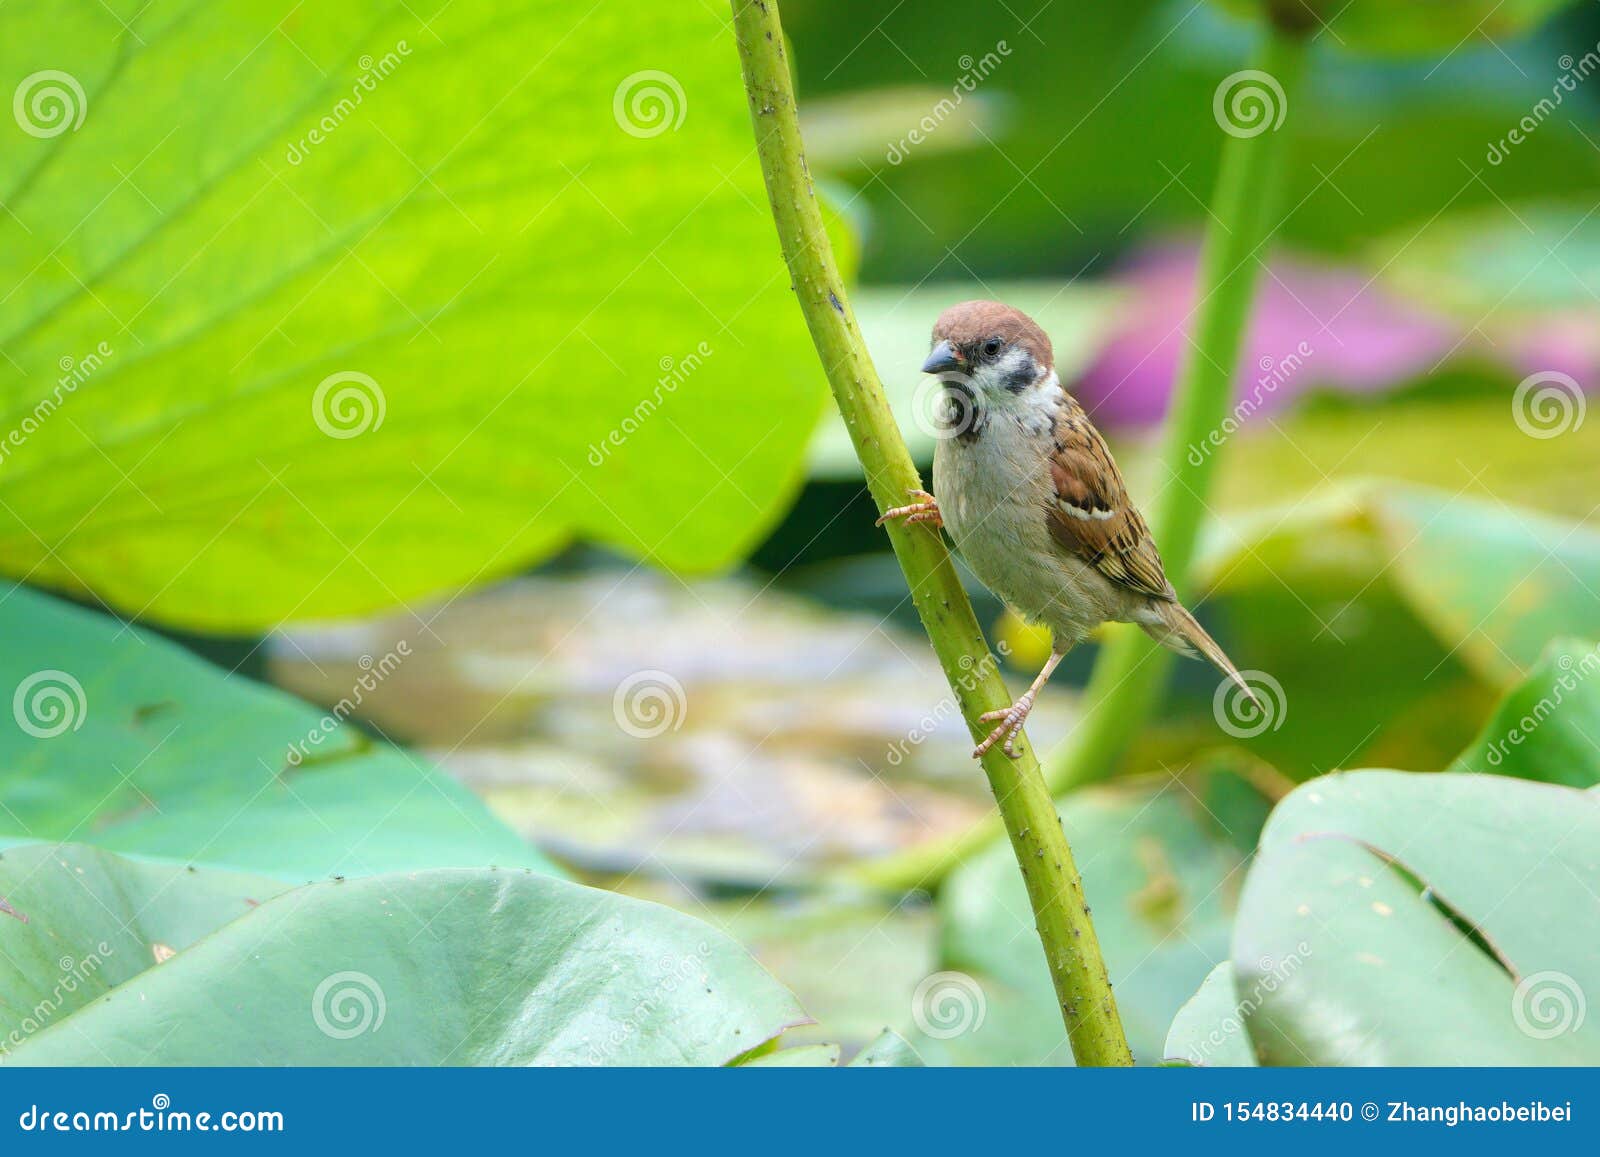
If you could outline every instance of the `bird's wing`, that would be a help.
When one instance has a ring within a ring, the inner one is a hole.
[[[1074,400],[1067,398],[1056,416],[1053,452],[1049,462],[1054,502],[1046,514],[1049,531],[1057,544],[1092,565],[1113,582],[1141,594],[1161,600],[1175,600],[1175,593],[1165,577],[1159,553],[1146,523],[1129,498],[1119,470],[1103,438]]]

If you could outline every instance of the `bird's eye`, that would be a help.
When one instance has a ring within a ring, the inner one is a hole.
[[[985,356],[991,358],[998,356],[1002,347],[1002,341],[998,338],[990,338],[982,345],[982,351]]]

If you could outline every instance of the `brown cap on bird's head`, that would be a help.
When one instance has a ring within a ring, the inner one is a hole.
[[[986,342],[996,338],[1006,345],[1017,345],[1028,350],[1038,366],[1053,367],[1053,350],[1048,337],[1034,321],[1022,312],[999,302],[984,300],[972,300],[949,306],[936,320],[932,335],[934,344],[946,342],[970,362]]]

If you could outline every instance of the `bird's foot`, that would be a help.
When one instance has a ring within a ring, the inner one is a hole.
[[[922,501],[889,509],[875,521],[875,525],[881,526],[889,520],[904,517],[907,525],[920,522],[930,522],[937,528],[942,528],[943,524],[937,501],[932,494],[920,489],[910,489],[907,494]]]
[[[972,757],[980,758],[998,743],[1002,743],[1002,749],[1006,755],[1014,759],[1020,756],[1014,749],[1014,743],[1034,705],[1035,695],[1031,690],[1017,700],[1011,707],[985,713],[978,718],[981,723],[998,721],[997,725],[982,742],[975,747]]]

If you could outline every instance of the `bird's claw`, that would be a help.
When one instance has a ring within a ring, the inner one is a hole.
[[[1033,707],[1033,695],[1025,695],[1010,707],[984,713],[978,719],[984,723],[998,721],[997,726],[973,750],[973,758],[980,758],[998,743],[1002,743],[1002,750],[1009,757],[1015,759],[1021,756],[1014,748],[1015,741]]]
[[[934,524],[936,528],[943,526],[942,517],[936,500],[932,494],[922,490],[913,488],[907,491],[909,495],[920,500],[914,503],[889,509],[876,520],[875,525],[880,526],[892,519],[904,517],[907,525],[922,522],[928,522]]]

